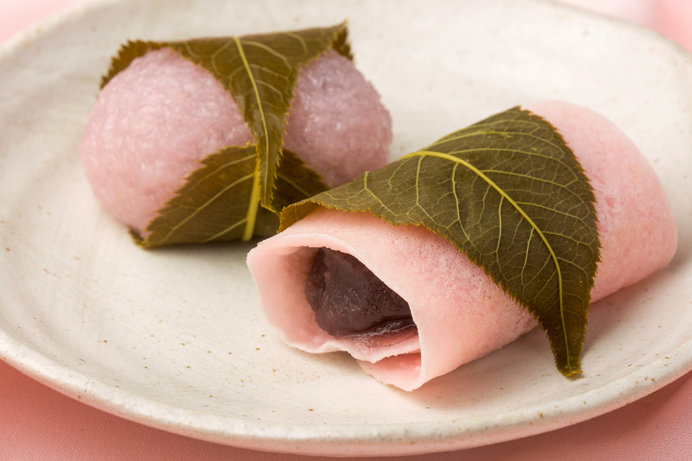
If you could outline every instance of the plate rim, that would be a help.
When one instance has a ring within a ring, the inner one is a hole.
[[[244,448],[275,452],[321,455],[334,454],[333,445],[335,441],[330,438],[327,428],[314,423],[315,431],[308,436],[291,433],[292,423],[281,424],[247,421],[234,415],[222,416],[177,406],[147,398],[121,388],[115,387],[58,362],[26,345],[0,328],[0,358],[9,365],[54,390],[82,403],[135,422],[192,438]],[[692,370],[692,339],[688,339],[668,355],[669,359],[659,357],[625,376],[560,402],[570,402],[577,411],[569,411],[570,404],[564,406],[571,417],[569,421],[556,417],[540,419],[529,425],[519,424],[525,430],[517,432],[517,424],[512,422],[496,425],[502,429],[491,437],[476,437],[482,430],[468,432],[440,431],[439,422],[423,431],[418,427],[406,434],[412,444],[403,444],[395,436],[401,427],[411,428],[410,423],[389,424],[377,433],[362,434],[354,433],[351,438],[339,438],[339,452],[342,456],[380,454],[384,445],[389,450],[388,455],[410,455],[469,448],[526,437],[576,424],[624,406],[668,385]],[[134,0],[92,0],[72,6],[63,12],[39,21],[22,30],[0,45],[0,62],[37,37],[37,30],[42,35],[48,34],[92,11],[123,3],[134,3]],[[680,45],[647,28],[621,20],[550,0],[524,0],[528,3],[541,4],[541,8],[560,10],[589,17],[621,27],[634,28],[640,33],[661,41],[690,60],[688,67],[692,70],[692,53]],[[190,422],[190,414],[211,419],[211,423],[199,425],[185,424],[184,420]],[[601,393],[605,390],[611,391],[600,397],[588,399],[598,404],[581,407],[582,397]],[[249,429],[242,433],[226,427],[214,427],[218,423],[229,423]],[[613,399],[624,388],[630,389],[625,399]],[[156,415],[149,409],[165,409],[164,416]],[[271,427],[281,427],[280,436],[271,433]],[[529,409],[541,410],[542,406],[553,405],[552,401]],[[507,414],[522,413],[528,409],[519,409]],[[630,381],[636,381],[637,385],[621,386]],[[302,423],[301,428],[310,426]]]
[[[334,426],[300,424],[302,429],[308,427],[315,430],[309,436],[291,431],[292,423],[256,423],[231,415],[221,416],[172,405],[143,397],[124,389],[115,387],[58,363],[9,336],[5,331],[0,329],[0,352],[3,362],[56,391],[82,403],[137,423],[185,436],[236,447],[264,451],[327,456],[334,453],[330,431]],[[573,425],[615,410],[655,392],[692,371],[692,340],[688,340],[664,357],[659,357],[634,371],[602,386],[560,401],[562,410],[570,415],[569,422],[557,415],[533,420],[532,424],[519,424],[524,430],[516,432],[517,425],[511,422],[495,425],[492,437],[477,437],[484,430],[478,429],[468,432],[456,432],[449,429],[449,425],[437,423],[433,426],[426,422],[427,428],[422,431],[416,425],[413,432],[407,430],[407,445],[395,438],[401,428],[411,428],[411,424],[383,425],[377,433],[355,434],[350,438],[339,438],[339,455],[344,456],[371,455],[380,454],[383,446],[387,448],[389,455],[412,455],[470,448],[527,437]],[[191,413],[212,419],[214,423],[232,423],[249,430],[242,433],[208,423],[203,425],[188,424]],[[544,412],[548,416],[554,401],[547,401],[541,405],[509,411],[507,415]],[[615,400],[611,396],[623,393],[623,389],[629,390],[625,399]],[[151,408],[166,410],[164,417],[147,411]],[[279,435],[272,433],[271,428],[280,428]],[[587,398],[590,405],[581,404]],[[679,361],[673,360],[682,355]],[[343,428],[353,427],[345,424]]]

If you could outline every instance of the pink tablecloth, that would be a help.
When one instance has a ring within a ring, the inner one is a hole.
[[[247,460],[286,460],[315,459],[301,456],[263,453],[218,445],[159,431],[97,410],[62,395],[42,385],[0,361],[0,460],[142,460],[155,461],[240,459]],[[545,434],[474,449],[424,456],[425,460],[556,460],[692,460],[692,372],[661,390],[623,408],[586,422]],[[690,0],[562,0],[569,3],[582,4],[659,30],[692,49],[692,10]],[[0,42],[4,42],[18,31],[45,17],[83,0],[54,0],[48,3],[37,0],[0,0]],[[421,459],[420,456],[393,459]]]

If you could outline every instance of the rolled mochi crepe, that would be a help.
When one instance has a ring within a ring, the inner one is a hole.
[[[185,182],[185,178],[199,167],[203,158],[229,146],[244,146],[253,140],[250,130],[233,98],[209,72],[167,47],[135,59],[128,67],[114,76],[102,90],[90,114],[82,139],[82,163],[95,195],[109,213],[144,237],[146,227],[162,207]],[[346,57],[330,50],[300,70],[294,90],[294,98],[288,115],[284,146],[299,156],[332,187],[351,180],[366,170],[379,168],[388,162],[391,138],[391,119],[376,90]]]
[[[289,345],[313,353],[346,351],[359,361],[362,367],[380,381],[410,391],[433,379],[505,345],[538,325],[531,315],[513,300],[476,265],[444,238],[422,227],[392,225],[367,213],[318,209],[279,234],[262,242],[248,254],[247,262],[258,290],[261,303],[268,319]],[[562,102],[544,102],[525,108],[550,122],[561,134],[580,162],[594,190],[599,231],[602,248],[591,297],[595,301],[638,281],[666,265],[673,257],[677,242],[675,223],[663,189],[653,170],[632,142],[612,123],[593,111]],[[396,334],[376,336],[330,336],[316,324],[313,313],[303,291],[314,252],[321,246],[353,255],[388,286],[408,302],[416,327]]]

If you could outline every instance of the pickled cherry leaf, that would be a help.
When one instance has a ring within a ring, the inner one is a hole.
[[[281,193],[277,195],[277,206],[281,209],[291,204],[308,198],[326,190],[329,188],[323,181],[320,175],[306,165],[296,153],[284,148],[283,153],[282,161],[279,165],[276,182],[277,188]],[[276,225],[272,232],[272,236],[278,228],[278,214],[276,214]]]
[[[351,182],[287,207],[281,214],[282,229],[320,207],[353,212],[368,212],[393,224],[423,226],[447,239],[479,266],[507,293],[532,314],[547,334],[558,369],[567,376],[581,373],[580,358],[585,335],[590,295],[600,251],[593,191],[574,154],[551,124],[530,112],[513,108],[446,136],[431,145],[373,172],[368,172]]]
[[[162,208],[148,226],[144,238],[132,231],[132,236],[136,243],[144,248],[183,243],[206,243],[241,239],[252,205],[247,199],[253,186],[256,161],[256,146],[248,145],[244,147],[231,147],[223,149],[203,159],[202,166],[193,172],[171,200]],[[286,193],[281,195],[289,200],[296,201],[313,195],[327,188],[318,175],[310,169],[292,152],[284,150],[284,160],[279,166],[277,182]],[[279,223],[278,214],[262,208],[257,215],[255,235],[266,237],[275,233]]]
[[[287,115],[294,97],[293,93],[299,71],[311,61],[318,58],[331,48],[352,60],[350,48],[347,39],[347,26],[343,23],[336,26],[238,37],[215,37],[173,42],[131,41],[124,45],[112,60],[109,71],[101,80],[102,87],[134,60],[149,51],[167,47],[171,48],[187,59],[209,71],[229,93],[238,106],[253,135],[256,161],[253,166],[251,187],[245,198],[250,202],[243,232],[237,237],[247,241],[254,235],[259,215],[266,215],[261,208],[277,213],[295,196],[295,191],[291,186],[291,181],[279,180],[278,173],[283,156],[283,146]],[[231,208],[243,208],[243,203],[228,203]],[[281,189],[280,184],[289,185],[288,189]],[[303,164],[301,171],[307,168]]]

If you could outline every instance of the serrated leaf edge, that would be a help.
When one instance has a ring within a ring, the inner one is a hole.
[[[256,138],[257,159],[245,225],[245,229],[241,238],[242,241],[248,241],[253,237],[257,217],[260,206],[274,213],[279,213],[270,205],[275,182],[278,176],[278,166],[283,155],[283,137],[285,133],[286,117],[295,98],[292,87],[290,93],[289,108],[283,116],[281,121],[282,131],[281,145],[278,150],[276,165],[273,176],[262,183],[261,176],[262,157],[259,152],[260,144]],[[174,45],[184,44],[185,41],[177,42],[165,41],[161,42],[138,40],[128,40],[111,60],[110,67],[106,74],[101,77],[100,88],[104,87],[112,78],[129,66],[132,61],[150,51],[168,47],[185,59],[199,65],[176,49]],[[323,29],[336,28],[336,30],[327,48],[302,64],[300,68],[304,68],[314,60],[318,59],[331,49],[352,61],[353,58],[348,40],[348,21]],[[256,80],[253,74],[243,48],[242,37],[230,36],[237,48],[247,74],[251,82],[262,121],[265,140],[266,158],[269,150],[268,130],[263,105],[260,99]],[[147,239],[143,239],[132,229],[130,233],[133,239],[140,247],[148,248]],[[122,56],[126,52],[136,46],[142,46],[144,51],[140,54],[129,56]],[[285,34],[303,41],[294,31],[283,31],[276,34]],[[231,89],[224,84],[220,82],[231,98],[235,100]],[[267,198],[267,203],[263,203],[263,190],[268,191]],[[152,220],[147,227],[157,218],[158,214]],[[159,211],[167,206],[167,202]],[[221,149],[235,146],[226,146]]]
[[[577,364],[577,369],[573,370],[570,361],[570,350],[565,321],[564,305],[563,280],[561,268],[555,252],[540,228],[512,198],[490,178],[472,164],[462,159],[449,154],[431,151],[417,151],[401,157],[401,160],[417,157],[423,158],[428,157],[433,157],[443,159],[465,167],[470,170],[495,190],[503,199],[508,201],[537,234],[547,249],[555,266],[558,282],[560,315],[567,359],[567,368],[570,374],[581,373]],[[420,167],[416,175],[416,181],[418,181]],[[416,186],[416,194],[420,189]]]
[[[571,350],[567,336],[566,318],[563,297],[562,271],[559,264],[557,256],[543,233],[512,198],[501,192],[501,188],[485,175],[478,171],[480,177],[484,180],[499,193],[501,197],[505,197],[530,225],[532,229],[540,231],[541,239],[548,250],[559,275],[560,316],[562,333],[564,340],[567,366],[558,364],[558,357],[551,340],[551,348],[558,368],[563,375],[570,377],[582,373],[580,365],[580,357],[576,356],[575,364],[570,358],[569,351]],[[344,209],[339,206],[315,201],[313,197],[295,203],[283,210],[280,216],[279,233],[291,225],[319,208],[348,212],[366,213],[381,219],[395,226],[400,225],[422,227],[443,237],[457,248],[463,254],[467,254],[452,239],[420,222],[396,222],[384,215],[369,208],[358,208]],[[429,146],[418,151],[403,156],[399,160],[425,155],[431,155],[445,158],[458,163],[458,159],[448,154],[433,151],[436,145],[449,140],[450,133]],[[565,147],[574,157],[574,152],[566,142],[558,129],[549,121],[527,110],[515,107],[517,109],[539,119],[551,128],[554,134],[563,141]],[[576,156],[576,169],[586,181],[590,196],[589,202],[593,212],[595,201],[591,184]],[[527,306],[503,286],[503,291],[527,310],[547,332],[536,313],[532,312]],[[364,190],[377,200],[383,207],[391,212],[386,206],[368,187],[368,171],[361,178]],[[585,309],[584,327],[588,321],[590,290],[593,286],[593,276],[588,279],[588,289]],[[596,264],[600,261],[600,239],[598,239],[598,231],[596,227],[597,245],[594,260]],[[494,280],[482,264],[476,263],[485,272]],[[579,349],[583,343],[585,338],[582,334]],[[325,196],[330,197],[330,191],[324,191]],[[595,216],[594,226],[599,218]],[[472,167],[477,170],[471,163],[465,162]],[[477,126],[477,124],[468,127]]]
[[[256,154],[257,156],[253,184],[249,200],[248,211],[246,218],[245,229],[241,238],[242,241],[249,241],[253,235],[259,206],[261,199],[261,186],[268,187],[267,183],[261,185],[261,176],[260,172],[261,164],[261,154],[259,151],[259,143],[256,139]],[[248,62],[242,45],[239,39],[234,36],[233,39],[237,47],[246,72],[251,82],[257,105],[262,121],[265,139],[265,155],[269,157],[269,147],[268,130],[263,105],[260,99],[257,83]],[[282,145],[278,150],[281,151]]]

